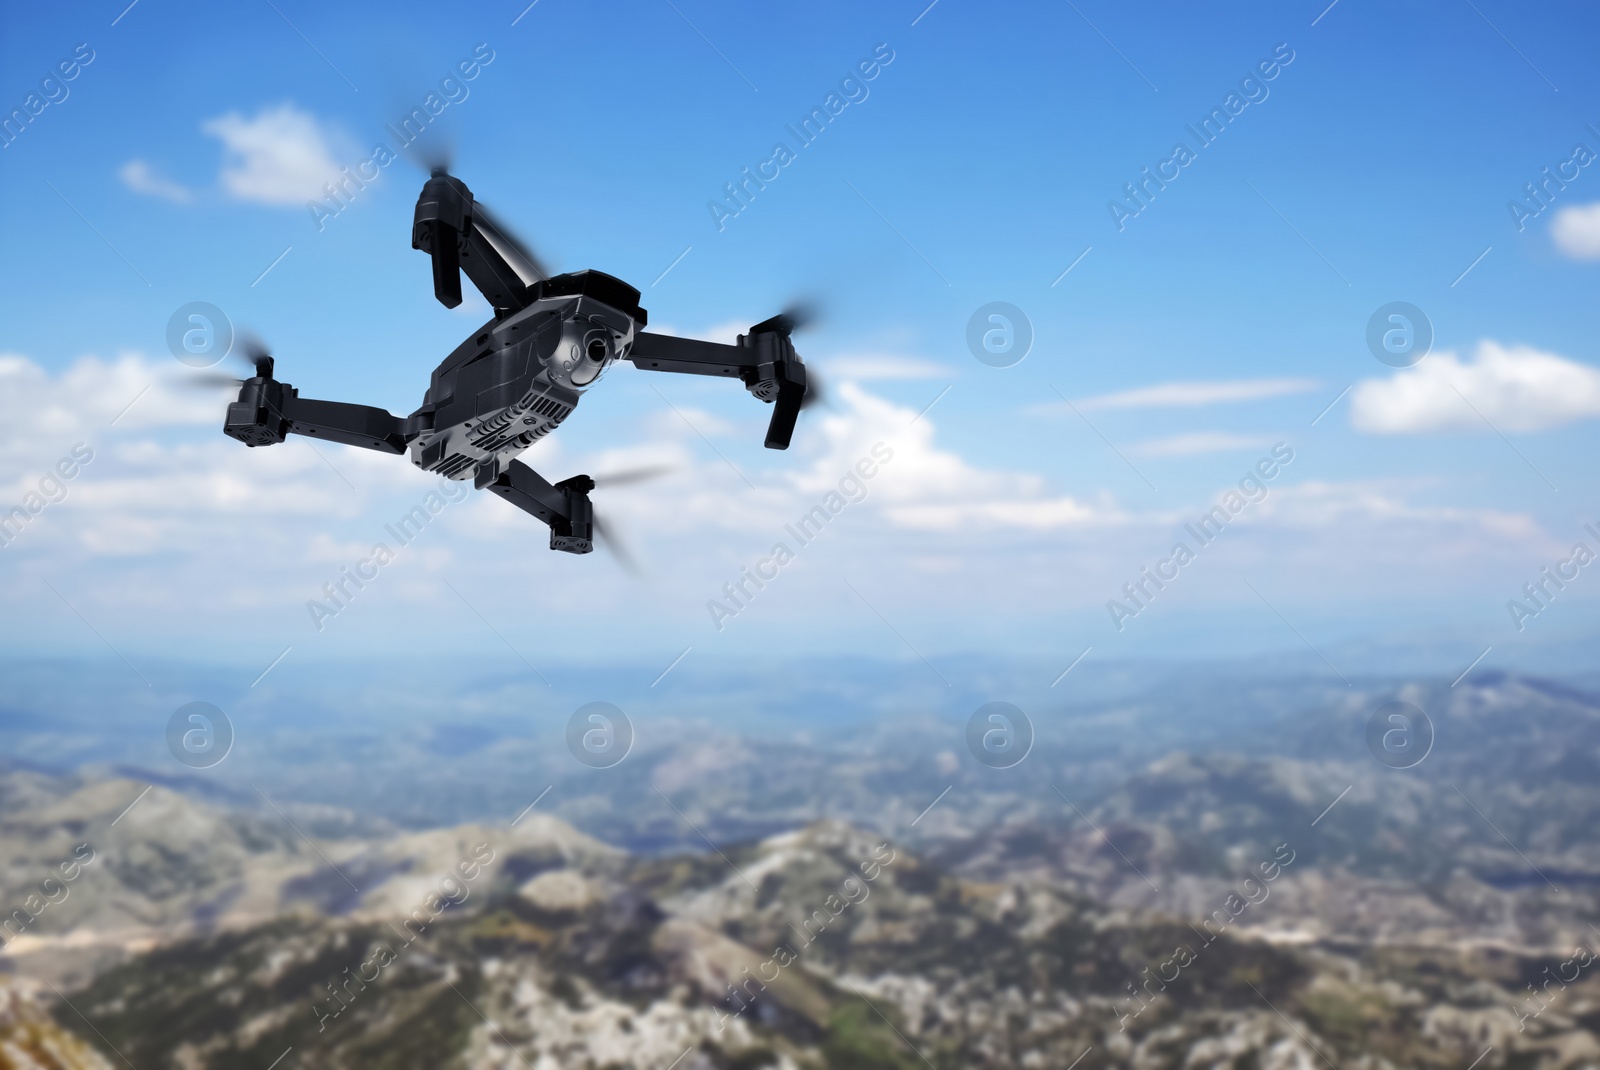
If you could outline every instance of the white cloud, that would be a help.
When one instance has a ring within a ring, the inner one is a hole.
[[[292,642],[296,658],[365,636],[379,640],[394,620],[426,613],[492,637],[444,582],[446,578],[523,651],[530,590],[578,622],[549,649],[579,649],[597,621],[620,643],[716,634],[703,607],[739,571],[783,541],[799,551],[783,580],[761,597],[754,627],[839,622],[842,605],[878,629],[840,577],[858,584],[913,639],[1011,613],[1097,612],[1117,582],[1199,514],[1207,501],[1128,508],[1104,488],[1072,482],[1071,466],[1034,452],[1009,462],[975,462],[940,439],[939,409],[917,418],[918,403],[904,406],[846,380],[837,388],[834,407],[809,410],[789,453],[773,454],[756,445],[766,408],[731,403],[683,410],[709,433],[722,431],[714,417],[753,421],[732,439],[713,438],[715,450],[665,406],[651,402],[620,438],[556,434],[531,448],[522,459],[550,479],[661,466],[671,470],[652,482],[617,484],[595,491],[595,504],[613,530],[633,547],[649,579],[640,582],[600,558],[574,558],[545,549],[544,526],[494,496],[464,491],[349,612],[318,633],[305,602],[379,541],[398,549],[389,526],[440,484],[400,457],[297,438],[267,449],[248,449],[220,433],[224,392],[194,392],[180,388],[191,372],[165,357],[85,358],[57,372],[18,356],[0,356],[0,507],[19,503],[76,441],[89,441],[96,454],[68,490],[0,551],[0,580],[62,635],[93,637],[38,577],[47,577],[117,647],[183,635],[205,644],[224,634],[257,649],[263,666]],[[1197,600],[1229,588],[1237,570],[1271,584],[1276,569],[1338,595],[1387,590],[1398,578],[1420,589],[1459,590],[1464,574],[1506,560],[1534,560],[1548,539],[1531,518],[1419,501],[1422,491],[1408,485],[1298,483],[1298,466],[1276,481],[1187,587]],[[822,536],[798,546],[787,529],[832,495],[860,496],[858,485],[840,485],[883,442],[894,454],[865,482],[865,495],[835,514]],[[1426,570],[1415,562],[1415,546],[1431,547]]]
[[[651,333],[676,337],[684,337],[735,345],[739,335],[748,331],[755,321],[748,323],[741,321],[727,321],[702,329],[691,329],[681,328],[671,323],[653,322],[648,326]]]
[[[184,186],[160,175],[145,161],[135,158],[123,165],[118,172],[118,176],[127,187],[134,192],[167,200],[180,204],[187,204],[193,201],[193,193]]]
[[[1048,530],[1120,522],[1126,518],[1113,503],[1087,501],[1050,491],[1044,478],[1032,474],[979,468],[937,444],[934,421],[846,381],[834,393],[831,407],[807,411],[802,432],[776,472],[748,473],[748,485],[722,455],[709,453],[699,434],[748,441],[759,426],[737,426],[703,410],[677,406],[693,427],[667,408],[639,425],[652,440],[590,460],[595,472],[664,462],[677,466],[672,475],[643,485],[629,486],[614,502],[632,527],[647,527],[660,534],[694,536],[716,528],[732,534],[782,535],[782,529],[839,488],[840,480],[852,474],[877,442],[894,453],[869,482],[865,501],[851,506],[852,527],[891,535],[911,530],[942,533],[960,542],[1000,529]],[[576,459],[563,456],[558,435],[534,446],[524,458],[542,473],[575,470]]]
[[[1141,456],[1152,457],[1186,456],[1235,450],[1268,448],[1276,440],[1270,437],[1236,434],[1224,432],[1198,432],[1142,441],[1133,445],[1130,450]]]
[[[718,324],[714,324],[704,332],[694,336],[708,340],[731,345],[737,344],[737,340],[740,335],[748,332],[754,321],[748,322],[737,320],[731,320]]]
[[[1174,382],[1092,397],[1079,399],[1072,404],[1081,410],[1168,407],[1196,407],[1228,402],[1254,400],[1306,392],[1316,389],[1320,384],[1315,380],[1299,378],[1185,382]]]
[[[1275,512],[1286,527],[1327,529],[1355,523],[1365,527],[1377,523],[1431,524],[1441,529],[1475,528],[1502,538],[1532,538],[1539,534],[1538,525],[1526,514],[1491,509],[1413,504],[1402,496],[1408,488],[1396,481],[1364,481],[1342,482],[1310,481],[1289,487],[1277,494],[1267,512]]]
[[[704,409],[682,404],[672,403],[671,407],[654,415],[643,424],[647,430],[663,437],[673,437],[688,429],[710,438],[735,437],[748,440],[751,428],[725,419]]]
[[[55,377],[27,358],[13,354],[0,354],[0,424],[8,432],[0,441],[0,457],[41,448],[50,453],[61,443],[112,426],[125,430],[190,425],[222,420],[217,395],[187,390],[183,382],[184,370],[174,362],[163,366],[126,352],[110,363],[93,356],[82,357]]]
[[[1048,491],[1045,479],[1035,474],[981,469],[935,444],[936,427],[931,418],[918,419],[916,409],[900,407],[847,381],[839,388],[840,410],[815,422],[828,444],[827,455],[794,481],[809,495],[826,492],[856,463],[870,443],[882,439],[895,451],[894,461],[884,465],[881,491],[875,491],[884,517],[895,527],[934,531],[984,531],[998,528],[1057,529],[1125,520],[1121,512]]]
[[[1351,425],[1359,430],[1380,435],[1453,431],[1486,431],[1485,420],[1499,432],[1533,432],[1600,415],[1600,369],[1527,347],[1506,347],[1485,340],[1477,348],[1475,362],[1461,362],[1453,352],[1437,352],[1412,369],[1400,371],[1388,378],[1362,381],[1351,397]]]
[[[836,357],[822,363],[821,369],[828,378],[849,379],[859,381],[948,379],[955,375],[954,369],[947,365],[925,359],[883,354],[861,354]]]
[[[1588,205],[1565,207],[1556,214],[1551,227],[1552,236],[1557,246],[1569,257],[1582,260],[1600,260],[1600,202]]]
[[[287,103],[272,109],[264,109],[249,120],[234,111],[201,124],[204,132],[222,140],[227,154],[219,177],[226,191],[236,199],[274,205],[303,205],[309,200],[325,198],[324,184],[337,180],[340,170],[329,144],[329,137],[313,116]]]
[[[400,458],[293,438],[282,446],[252,451],[220,435],[227,391],[187,389],[192,372],[168,361],[124,354],[112,363],[86,356],[55,375],[25,357],[0,354],[0,458],[16,476],[16,494],[78,440],[90,442],[97,453],[91,480],[74,491],[72,511],[84,510],[76,541],[79,551],[113,556],[204,545],[250,516],[253,525],[271,518],[298,547],[296,559],[326,557],[321,548],[370,537],[370,532],[329,532],[321,524],[373,512],[385,517],[435,482]],[[1115,507],[1052,492],[1039,475],[979,468],[937,445],[934,421],[846,382],[838,389],[835,408],[807,414],[807,434],[777,471],[751,472],[748,484],[700,436],[749,438],[749,430],[698,407],[678,405],[693,427],[667,408],[638,422],[639,441],[572,456],[559,435],[536,444],[523,459],[551,479],[581,471],[599,474],[662,465],[671,471],[657,480],[597,491],[597,504],[667,538],[688,537],[701,543],[707,531],[776,533],[832,492],[879,440],[895,451],[855,514],[872,527],[950,532],[960,535],[1003,527],[1042,530],[1122,520]],[[488,495],[476,495],[458,509],[468,537],[528,541],[531,519]]]

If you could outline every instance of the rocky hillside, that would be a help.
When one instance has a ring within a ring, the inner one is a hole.
[[[471,845],[483,844],[491,858],[477,862],[492,879],[514,880],[580,860],[601,872],[624,856],[547,815],[530,811],[512,829],[469,826],[392,835],[375,840],[307,838],[297,822],[269,810],[271,817],[213,807],[165,788],[122,779],[30,775],[0,777],[0,900],[9,915],[0,933],[1,962],[26,975],[71,985],[136,952],[179,938],[254,926],[285,917],[361,919],[400,917],[435,890],[440,877],[465,860],[472,865]],[[464,900],[474,891],[469,881],[457,894]]]
[[[138,1067],[279,1067],[602,1068],[900,1068],[1145,1067],[1464,1067],[1486,1051],[1480,1067],[1582,1067],[1600,1056],[1600,986],[1569,952],[1552,957],[1488,948],[1457,950],[1275,942],[1247,926],[1114,908],[1031,878],[977,882],[848,826],[827,823],[717,853],[643,860],[580,852],[525,869],[496,859],[477,870],[478,844],[438,870],[411,910],[327,917],[308,914],[177,940],[117,965],[68,995],[104,1044]],[[1571,979],[1535,1003],[1524,988],[1549,969]],[[1253,909],[1241,895],[1223,903],[1230,922]],[[1278,853],[1268,888],[1298,863]]]
[[[47,1007],[33,997],[25,987],[0,984],[0,1070],[112,1070],[113,1065],[92,1047],[53,1020]]]
[[[561,790],[530,808],[539,779],[502,821],[400,832],[375,818],[250,790],[248,797],[91,773],[0,772],[0,971],[11,974],[1,1056],[16,1065],[122,1065],[182,1068],[718,1068],[1296,1067],[1573,1068],[1600,1065],[1600,846],[1592,831],[1600,810],[1600,706],[1589,695],[1535,680],[1492,678],[1395,692],[1430,713],[1436,749],[1416,769],[1387,769],[1368,753],[1361,734],[1374,696],[1330,701],[1232,749],[1178,750],[1139,764],[1055,760],[982,771],[934,745],[912,765],[863,751],[830,765],[822,751],[684,747],[586,787],[561,814],[586,820],[605,797],[605,821],[645,851],[617,849],[549,814]],[[788,831],[725,836],[711,803],[737,814],[758,825],[787,822]],[[855,820],[814,818],[832,784]]]

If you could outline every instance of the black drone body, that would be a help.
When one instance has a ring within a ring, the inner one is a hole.
[[[515,457],[558,427],[609,366],[623,359],[647,370],[739,378],[754,396],[775,405],[764,443],[768,448],[787,449],[808,390],[806,369],[789,338],[795,321],[783,314],[755,325],[732,345],[648,333],[639,291],[613,276],[591,270],[551,275],[495,221],[461,181],[440,170],[427,181],[416,206],[412,246],[431,255],[435,296],[449,309],[460,305],[462,271],[493,306],[494,316],[457,347],[435,370],[420,407],[403,419],[376,407],[301,398],[295,388],[273,378],[273,358],[262,356],[227,412],[224,432],[252,447],[279,443],[292,433],[410,457],[419,468],[488,489],[549,525],[551,549],[585,554],[593,548],[592,479],[584,474],[552,484]]]

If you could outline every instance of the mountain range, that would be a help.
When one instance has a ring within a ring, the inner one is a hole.
[[[1600,851],[1590,832],[1599,798],[1600,704],[1586,690],[1550,680],[1489,674],[1460,684],[1429,680],[1272,710],[1257,684],[1235,746],[1174,747],[1117,778],[1118,750],[1048,744],[1010,771],[959,758],[937,718],[883,723],[844,748],[755,738],[724,746],[693,739],[642,751],[617,768],[538,783],[502,819],[416,828],[253,784],[247,793],[200,781],[12,767],[0,775],[1,900],[29,920],[6,944],[3,1066],[276,1067],[792,1067],[1297,1066],[1582,1067],[1600,1057],[1600,986],[1593,981]],[[1435,746],[1415,769],[1389,769],[1366,750],[1365,725],[1377,698],[1399,698],[1429,712]],[[1156,702],[1109,704],[1086,720],[1139,722]],[[21,1060],[48,1030],[62,1055]],[[1226,701],[1208,688],[1196,705]]]

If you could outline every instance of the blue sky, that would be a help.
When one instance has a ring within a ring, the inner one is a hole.
[[[0,154],[7,256],[0,259],[7,386],[0,477],[9,507],[81,441],[96,457],[0,556],[14,644],[103,650],[89,625],[116,649],[267,662],[287,645],[308,656],[511,645],[524,660],[607,653],[664,665],[688,644],[710,657],[778,647],[900,657],[991,651],[1157,657],[1315,648],[1406,635],[1495,660],[1592,631],[1600,581],[1586,568],[1518,633],[1505,604],[1600,522],[1594,461],[1600,388],[1593,293],[1600,259],[1600,169],[1586,164],[1520,232],[1507,205],[1584,145],[1600,153],[1593,9],[1491,2],[1190,5],[921,3],[763,11],[692,0],[612,6],[551,0],[442,15],[436,4],[333,9],[278,0],[222,8],[146,1],[7,15],[0,94],[15,108],[82,42],[95,56]],[[330,169],[358,164],[479,45],[494,54],[436,123],[462,178],[560,269],[601,268],[642,288],[653,326],[720,337],[806,295],[827,313],[800,348],[829,377],[833,406],[809,412],[788,454],[759,448],[764,410],[736,387],[614,369],[555,437],[525,458],[551,478],[666,459],[678,474],[608,503],[647,567],[643,583],[601,559],[549,554],[543,529],[495,499],[456,505],[338,618],[315,631],[305,605],[431,486],[402,460],[301,443],[250,452],[219,434],[221,396],[188,390],[163,338],[174,309],[207,300],[272,343],[282,379],[315,396],[414,409],[432,368],[488,311],[447,311],[431,300],[427,260],[408,246],[420,171],[397,161],[319,229],[307,204]],[[706,607],[878,440],[896,451],[869,492],[719,632]],[[1280,442],[1295,452],[1260,500],[1119,631],[1106,606]],[[708,205],[832,92],[873,51],[893,54],[826,130],[720,230]],[[1433,352],[1412,370],[1379,364],[1363,338],[1372,312],[1393,300],[1420,306],[1435,330]],[[966,347],[968,317],[992,300],[1022,308],[1036,339],[1020,365],[986,367]],[[1107,205],[1183,141],[1196,157],[1120,229]],[[1253,98],[1210,146],[1187,130],[1232,94]],[[1271,80],[1240,84],[1277,53]]]

